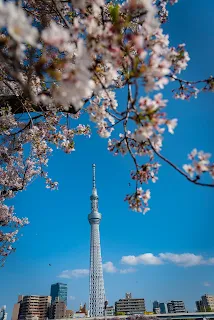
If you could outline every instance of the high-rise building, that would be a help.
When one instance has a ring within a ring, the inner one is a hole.
[[[168,313],[179,313],[186,312],[186,309],[183,301],[179,300],[173,300],[167,303],[167,305]]]
[[[159,314],[160,313],[159,302],[160,301],[154,301],[153,304],[153,311],[155,314]]]
[[[89,285],[89,316],[94,317],[103,316],[104,310],[105,295],[103,274],[101,253],[100,240],[99,226],[101,219],[101,215],[98,211],[98,197],[95,180],[95,164],[93,164],[93,183],[92,194],[90,198],[91,202],[91,212],[88,216],[88,219],[91,226],[90,254],[90,262]]]
[[[138,314],[144,314],[145,312],[145,301],[143,298],[137,299],[132,298],[132,296],[129,292],[128,294],[126,293],[125,299],[120,299],[116,302],[115,303],[115,314],[118,315],[123,314],[127,315]]]
[[[51,304],[49,315],[49,319],[61,319],[66,317],[66,305],[64,301],[59,301],[59,297],[57,302],[57,297],[55,301],[55,302]]]
[[[157,300],[153,302],[153,310],[155,308],[159,308],[159,300],[158,302]]]
[[[48,317],[49,313],[49,309],[51,302],[51,297],[49,296],[44,296],[33,295],[29,296],[19,296],[18,299],[18,303],[15,304],[14,307],[13,311],[12,320],[31,320],[36,317],[37,317],[38,320],[43,320]]]
[[[168,313],[167,304],[166,303],[160,302],[159,304],[160,312],[161,314],[165,314]]]
[[[20,305],[20,304],[23,299],[23,297],[24,296],[20,295],[18,296],[18,300],[16,304],[14,304],[12,316],[12,320],[17,320],[19,315]]]
[[[67,284],[61,283],[51,284],[51,290],[50,294],[52,299],[52,303],[53,303],[57,300],[62,301],[67,305]]]
[[[214,296],[212,295],[211,295],[206,294],[201,297],[201,300],[197,301],[196,302],[197,311],[201,311],[208,312],[214,311]]]

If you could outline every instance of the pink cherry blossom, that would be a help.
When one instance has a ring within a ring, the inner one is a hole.
[[[66,2],[61,1],[23,0],[17,7],[14,1],[0,1],[0,62],[0,87],[1,91],[0,130],[1,141],[0,152],[1,163],[0,174],[0,255],[3,261],[15,248],[14,242],[18,239],[18,229],[27,224],[29,220],[19,218],[15,215],[13,207],[6,205],[8,199],[13,200],[17,193],[25,189],[38,177],[44,179],[47,188],[53,190],[58,189],[58,182],[53,180],[48,173],[49,159],[55,148],[60,149],[66,153],[73,153],[78,147],[76,136],[90,137],[92,132],[86,119],[91,123],[100,137],[108,139],[108,150],[114,155],[130,156],[133,162],[133,169],[130,176],[135,187],[125,198],[131,210],[145,213],[149,211],[149,201],[152,194],[147,185],[158,180],[158,172],[160,168],[159,159],[170,165],[192,183],[213,188],[214,167],[210,154],[195,149],[188,155],[188,162],[181,169],[164,157],[161,153],[166,129],[173,134],[178,123],[177,119],[169,117],[166,111],[170,106],[161,91],[170,84],[173,88],[173,97],[183,100],[195,98],[204,91],[214,92],[214,77],[210,76],[203,80],[190,81],[183,79],[182,71],[186,69],[190,59],[185,43],[170,47],[170,38],[161,25],[168,20],[168,8],[178,0],[127,0],[120,3],[98,0],[74,0]],[[123,101],[118,100],[118,91],[123,93]]]
[[[195,179],[196,183],[200,183],[199,179],[200,180],[203,174],[209,172],[210,175],[212,179],[214,178],[213,175],[213,163],[210,163],[210,159],[211,155],[210,153],[204,153],[204,151],[198,151],[195,147],[189,155],[188,154],[188,159],[192,161],[192,164],[186,164],[182,167],[193,180]]]

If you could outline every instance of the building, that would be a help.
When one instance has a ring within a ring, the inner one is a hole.
[[[167,305],[168,313],[179,313],[186,312],[186,309],[183,301],[179,300],[173,300],[167,303]]]
[[[202,302],[203,301],[199,300],[195,302],[196,306],[197,312],[201,312],[206,310],[202,310],[204,309],[202,303]]]
[[[88,312],[86,308],[86,303],[84,303],[83,307],[81,302],[79,309],[76,313],[76,314],[80,314],[81,313],[85,315],[86,317],[88,314]]]
[[[169,312],[168,311],[167,304],[162,302],[159,303],[160,312],[161,314],[165,314]]]
[[[114,310],[114,306],[107,306],[106,309],[106,316],[114,316],[114,312],[115,314]]]
[[[211,295],[206,294],[201,297],[201,300],[197,301],[196,302],[197,311],[202,312],[209,312],[214,311],[214,296],[212,295]]]
[[[20,296],[22,295],[18,296],[18,301],[14,306],[12,317],[12,320],[30,320],[36,317],[37,317],[38,320],[43,320],[48,317],[49,313],[49,309],[51,304],[51,297],[49,296],[41,296],[37,295],[25,296]]]
[[[86,302],[82,307],[82,303],[81,302],[79,309],[76,313],[73,314],[73,318],[84,318],[88,316],[88,312],[86,308]]]
[[[19,315],[20,304],[23,299],[23,297],[24,296],[20,295],[18,296],[18,300],[16,304],[14,304],[12,315],[12,320],[17,320]]]
[[[126,293],[125,299],[120,299],[116,302],[115,303],[115,314],[118,315],[123,314],[127,315],[138,314],[144,314],[145,312],[145,301],[143,298],[139,299],[133,299],[131,293]]]
[[[101,215],[98,211],[98,197],[95,180],[95,164],[92,165],[93,171],[93,183],[92,194],[90,198],[91,202],[91,212],[88,216],[88,219],[91,226],[90,254],[90,261],[89,284],[89,316],[94,317],[103,316],[104,312],[105,292],[104,288],[104,284],[101,253],[100,240],[99,226],[101,219]]]
[[[154,314],[160,314],[160,308],[158,307],[159,308],[154,308],[153,311]]]
[[[57,297],[55,301],[55,302],[51,304],[49,315],[49,318],[52,319],[61,319],[66,317],[66,305],[64,301],[59,301],[59,297],[57,302]]]
[[[76,318],[74,319],[79,318],[85,318],[86,317],[84,313],[75,313],[73,314],[73,318]]]
[[[153,309],[158,308],[159,308],[159,301],[154,301],[153,304]]]
[[[208,311],[213,311],[214,309],[214,296],[212,295],[205,294],[205,296],[204,294],[201,298],[203,307],[204,305],[205,307],[207,312]]]
[[[0,320],[6,320],[7,319],[6,306],[4,306],[0,308]]]
[[[19,303],[15,303],[17,304],[14,304],[12,315],[11,320],[17,320],[19,315],[20,304]]]
[[[52,299],[52,303],[54,303],[56,299],[60,301],[63,301],[67,306],[67,284],[61,283],[51,284],[51,290],[50,295]]]
[[[73,316],[74,312],[72,310],[68,310],[67,308],[66,313],[66,319],[74,317]]]
[[[155,314],[159,314],[160,313],[159,302],[160,301],[154,301],[153,304],[153,311]]]

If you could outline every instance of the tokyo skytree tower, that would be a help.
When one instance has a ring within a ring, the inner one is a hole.
[[[91,202],[91,212],[88,216],[88,219],[91,226],[90,252],[90,262],[89,285],[89,316],[94,317],[103,316],[104,309],[105,295],[103,275],[102,261],[101,254],[100,239],[99,226],[101,219],[101,215],[98,211],[98,197],[95,180],[95,164],[92,165],[93,171],[93,183],[92,194],[90,198]]]

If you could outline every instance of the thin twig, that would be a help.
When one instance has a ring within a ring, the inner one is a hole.
[[[62,14],[60,8],[58,6],[57,1],[53,0],[52,1],[55,6],[55,8],[58,14],[64,23],[67,28],[70,29],[70,26],[68,22]]]
[[[182,175],[189,181],[197,185],[209,187],[214,187],[214,184],[200,183],[202,182],[197,181],[196,179],[194,180],[192,179],[184,172],[169,160],[166,158],[155,149],[152,144],[149,138],[148,140],[152,149],[157,156],[167,163]]]

